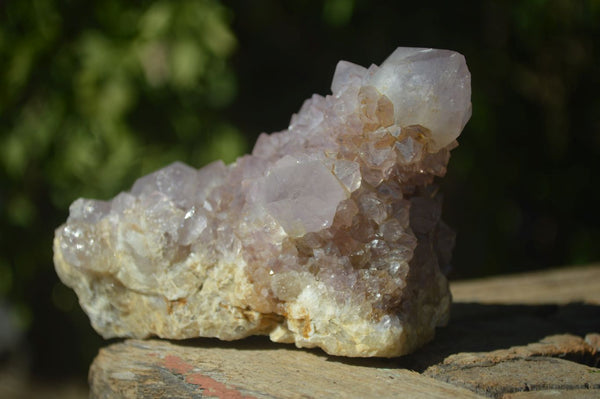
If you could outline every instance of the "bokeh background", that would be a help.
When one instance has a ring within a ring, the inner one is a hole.
[[[344,59],[363,65],[382,62],[397,46],[449,48],[464,54],[472,74],[473,116],[453,153],[447,178],[442,183],[445,199],[445,219],[458,233],[451,278],[468,278],[600,261],[600,197],[596,179],[600,166],[600,0],[498,0],[391,2],[360,0],[266,0],[246,1],[186,0],[128,1],[19,0],[0,3],[0,368],[17,360],[27,375],[40,381],[85,380],[88,366],[103,342],[92,330],[73,293],[59,282],[52,265],[53,230],[67,218],[69,204],[80,196],[107,199],[130,186],[136,178],[178,159],[198,167],[218,158],[229,162],[250,149],[259,133],[285,129],[291,116],[312,93],[327,94],[337,60]]]

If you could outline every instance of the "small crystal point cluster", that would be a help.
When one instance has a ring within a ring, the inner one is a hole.
[[[72,204],[67,222],[56,231],[54,249],[56,270],[63,282],[75,290],[95,329],[105,337],[159,337],[179,339],[201,336],[232,340],[255,334],[268,334],[273,341],[294,343],[299,347],[320,347],[329,354],[358,357],[403,355],[432,339],[436,326],[446,323],[451,298],[443,271],[449,263],[454,233],[441,221],[441,203],[433,178],[444,175],[450,152],[471,114],[470,75],[462,55],[446,50],[399,48],[380,66],[366,68],[343,61],[338,64],[332,83],[332,94],[325,97],[315,95],[304,103],[285,131],[260,136],[251,155],[243,156],[230,166],[218,161],[198,170],[177,162],[138,180],[129,192],[123,192],[110,201],[79,199]]]

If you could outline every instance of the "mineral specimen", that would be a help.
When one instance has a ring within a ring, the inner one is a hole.
[[[399,48],[379,67],[365,68],[341,60],[333,76],[332,95],[309,98],[284,132],[260,136],[251,155],[241,157],[229,167],[218,161],[198,170],[177,162],[138,180],[129,192],[120,193],[111,201],[77,199],[71,206],[68,221],[55,232],[54,250],[56,271],[64,283],[73,288],[96,330],[105,337],[159,337],[179,339],[201,336],[232,340],[255,334],[268,334],[273,341],[294,343],[299,347],[320,347],[331,355],[393,357],[410,352],[432,338],[436,326],[446,322],[451,298],[443,271],[448,264],[454,239],[451,231],[440,219],[440,199],[432,180],[445,174],[450,151],[470,116],[470,75],[462,55],[446,50]]]

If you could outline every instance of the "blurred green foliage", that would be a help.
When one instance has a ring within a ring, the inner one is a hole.
[[[229,61],[237,42],[230,28],[231,12],[213,0],[191,1],[123,2],[109,0],[87,2],[40,0],[3,2],[0,35],[0,187],[2,250],[0,254],[0,295],[15,304],[21,327],[35,335],[48,334],[38,345],[48,345],[56,334],[46,330],[57,309],[76,319],[81,319],[74,295],[52,276],[51,250],[53,230],[64,221],[69,204],[78,197],[108,198],[129,186],[135,178],[178,159],[198,167],[216,158],[231,161],[246,150],[246,142],[235,127],[224,118],[221,110],[232,101],[236,93],[236,80]]]
[[[213,149],[223,147],[217,143],[191,149],[188,145],[200,135],[218,140],[235,136],[235,129],[215,112],[230,102],[235,94],[235,78],[227,62],[237,43],[229,28],[227,11],[215,1],[154,2],[143,6],[108,0],[90,3],[33,0],[5,4],[0,53],[2,58],[0,104],[4,117],[0,159],[7,178],[19,182],[35,169],[40,171],[42,179],[52,186],[51,198],[54,205],[64,207],[77,195],[109,197],[139,174],[156,168],[171,160],[184,159],[198,165],[219,156],[232,160],[244,145],[234,140],[225,153],[215,154]],[[8,217],[18,224],[31,224],[36,216],[30,193],[12,191],[8,203]]]
[[[52,231],[67,218],[69,204],[78,197],[109,198],[130,186],[134,178],[179,159],[197,167],[215,159],[231,160],[249,149],[259,132],[283,130],[304,99],[314,92],[326,95],[336,62],[341,58],[364,65],[379,63],[398,46],[449,48],[465,54],[473,79],[473,115],[454,153],[444,185],[446,220],[458,231],[454,277],[470,277],[600,260],[600,197],[595,178],[600,169],[600,0],[468,0],[460,3],[430,0],[415,3],[356,0],[271,0],[121,1],[25,0],[0,2],[0,299],[11,302],[31,349],[34,370],[46,374],[74,372],[82,376],[102,342],[92,330],[72,291],[60,284],[52,266]]]

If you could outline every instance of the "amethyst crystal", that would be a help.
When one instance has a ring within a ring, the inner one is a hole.
[[[435,327],[446,322],[451,298],[443,271],[449,261],[453,242],[453,232],[440,220],[441,206],[434,178],[445,174],[450,152],[470,115],[470,75],[462,55],[446,50],[399,48],[380,66],[363,67],[342,61],[337,66],[330,95],[308,99],[285,131],[260,136],[251,155],[242,157],[229,167],[218,161],[198,170],[177,162],[138,180],[131,189],[108,202],[80,199],[71,204],[69,220],[56,231],[54,247],[56,270],[64,283],[74,288],[95,329],[106,338],[116,336],[182,338],[205,336],[231,340],[254,334],[268,334],[273,341],[294,343],[300,347],[320,347],[329,354],[351,356],[396,356],[410,352],[433,337]]]

